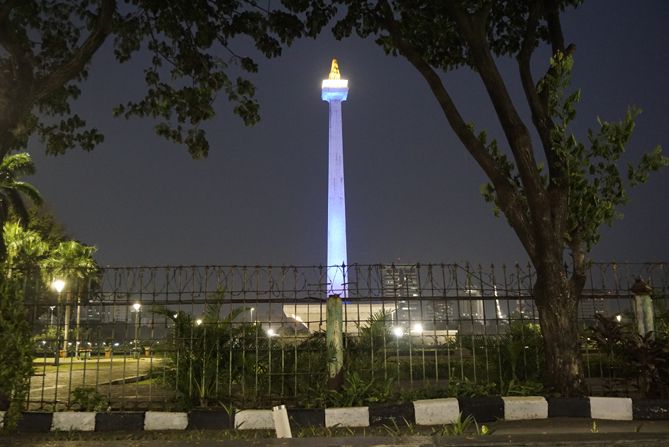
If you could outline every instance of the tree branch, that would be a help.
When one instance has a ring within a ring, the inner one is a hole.
[[[531,5],[524,37],[517,59],[521,81],[526,98],[532,114],[532,120],[539,135],[548,166],[549,178],[548,192],[550,199],[552,222],[555,233],[560,235],[564,233],[566,225],[567,202],[568,192],[565,187],[565,171],[561,164],[552,145],[551,134],[554,128],[554,124],[549,114],[547,102],[547,96],[543,98],[538,93],[535,82],[531,73],[531,58],[536,46],[536,32],[539,19],[542,14],[542,0],[537,0]]]
[[[540,3],[541,0],[537,0],[531,7],[526,29],[522,44],[517,58],[522,86],[532,114],[532,120],[538,132],[545,152],[551,146],[550,141],[550,130],[553,126],[551,119],[537,91],[536,86],[531,73],[531,58],[535,48],[536,36],[536,29],[538,25],[538,20],[541,14]]]
[[[391,7],[385,1],[381,3],[385,24],[396,47],[419,72],[425,79],[436,98],[449,124],[465,147],[477,162],[493,185],[498,198],[499,205],[520,239],[529,256],[534,258],[536,251],[536,245],[526,212],[518,191],[501,170],[486,148],[463,119],[439,76],[414,47],[402,37],[400,26],[394,18]]]
[[[69,60],[38,81],[33,93],[35,102],[42,100],[79,74],[104,42],[111,31],[112,20],[116,7],[116,0],[102,0],[101,8],[94,27],[87,39],[82,44],[73,54]]]
[[[482,80],[495,109],[512,152],[523,184],[526,192],[531,217],[534,222],[533,228],[537,229],[550,223],[550,217],[545,206],[546,202],[543,198],[546,192],[543,186],[533,151],[531,138],[527,128],[521,119],[511,99],[505,84],[498,70],[487,43],[484,17],[466,14],[453,3],[449,2],[445,6],[449,9],[462,36],[468,44],[473,63]]]
[[[20,37],[10,22],[11,11],[19,4],[21,0],[11,0],[4,3],[0,8],[0,46],[6,50],[9,56],[9,63],[7,70],[0,74],[0,159],[5,156],[17,141],[15,131],[18,124],[29,111],[31,106],[27,104],[22,100],[30,96],[34,78],[33,52],[28,44],[28,38],[25,34]]]
[[[563,52],[565,51],[565,43],[560,21],[560,15],[559,6],[557,0],[544,0],[545,8],[545,12],[544,16],[548,24],[549,36],[551,42],[553,55],[557,54],[558,51]]]
[[[30,83],[33,78],[33,74],[32,53],[29,47],[11,30],[12,26],[9,22],[9,16],[11,10],[20,2],[16,0],[5,2],[0,9],[0,45],[7,50],[9,54],[14,60],[18,69],[19,73],[18,79],[27,79]]]

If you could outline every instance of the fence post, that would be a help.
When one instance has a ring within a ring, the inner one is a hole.
[[[326,305],[326,336],[328,367],[328,376],[327,385],[328,389],[339,389],[343,381],[343,337],[342,330],[343,322],[342,301],[338,295],[329,295]]]
[[[652,337],[654,339],[654,319],[653,306],[651,296],[652,288],[645,283],[642,279],[638,278],[630,289],[634,296],[635,306],[635,314],[638,334],[644,336],[649,332],[653,332]]]

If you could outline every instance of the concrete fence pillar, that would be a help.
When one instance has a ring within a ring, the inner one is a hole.
[[[328,379],[327,383],[328,389],[339,389],[343,382],[343,363],[344,359],[342,326],[343,328],[343,307],[341,298],[337,295],[330,295],[327,301],[326,308],[326,336],[328,367]]]
[[[642,279],[638,278],[630,289],[634,296],[635,308],[635,315],[637,326],[638,335],[644,336],[649,332],[653,332],[653,338],[654,336],[654,318],[653,305],[651,297],[652,288],[645,283]]]

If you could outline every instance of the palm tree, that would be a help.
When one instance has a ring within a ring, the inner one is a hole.
[[[30,199],[33,203],[38,205],[42,203],[42,199],[36,188],[32,185],[19,179],[24,176],[35,173],[35,169],[33,161],[28,153],[18,153],[4,156],[0,165],[0,229],[12,214],[16,216],[22,225],[26,225],[29,219],[28,210],[24,200],[24,196]],[[6,247],[4,239],[0,236],[0,260],[4,260],[6,256]]]
[[[95,276],[99,267],[93,258],[93,255],[97,249],[93,246],[88,246],[75,241],[65,241],[58,244],[56,248],[52,250],[48,257],[41,262],[42,271],[52,280],[57,279],[64,280],[71,292],[65,295],[66,299],[63,350],[67,351],[68,336],[70,317],[70,299],[73,293],[76,294],[77,306],[75,337],[75,343],[79,343],[80,301],[80,293],[88,284],[88,280]]]
[[[49,251],[49,244],[43,240],[41,236],[38,232],[26,228],[17,221],[6,221],[2,228],[2,234],[5,246],[5,264],[8,278],[11,274],[11,269],[26,269],[36,265]]]

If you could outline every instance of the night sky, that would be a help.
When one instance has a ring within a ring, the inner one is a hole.
[[[46,157],[37,140],[30,145],[39,172],[29,179],[39,188],[54,213],[74,238],[98,247],[97,259],[101,265],[316,265],[325,263],[327,196],[327,103],[320,100],[320,83],[328,74],[331,57],[338,57],[342,76],[349,80],[350,94],[343,107],[349,263],[434,262],[511,263],[528,259],[504,218],[495,218],[478,191],[485,177],[452,132],[423,79],[405,59],[388,57],[372,41],[353,38],[338,43],[327,32],[316,40],[299,41],[276,60],[260,60],[260,72],[252,77],[258,89],[262,119],[255,127],[245,127],[222,97],[216,102],[217,118],[207,125],[211,146],[208,159],[192,160],[184,147],[173,145],[154,135],[152,121],[112,118],[112,106],[141,94],[143,88],[141,60],[118,66],[108,44],[94,59],[90,77],[75,108],[106,135],[105,142],[89,154],[76,149],[58,157]],[[669,3],[664,0],[625,1],[591,0],[562,16],[566,39],[576,44],[573,87],[583,89],[575,130],[578,136],[596,125],[596,116],[612,121],[621,118],[630,104],[643,108],[627,157],[632,161],[659,143],[669,152],[667,133],[669,49],[666,44]],[[669,248],[667,233],[669,170],[665,170],[631,193],[631,202],[622,210],[625,218],[605,230],[592,258],[604,261],[666,261]],[[496,136],[501,135],[492,108],[476,74],[464,69],[445,75],[445,82],[466,120]],[[514,96],[522,95],[514,62],[506,60],[500,63]],[[543,67],[549,54],[544,50],[535,55],[536,68]]]

